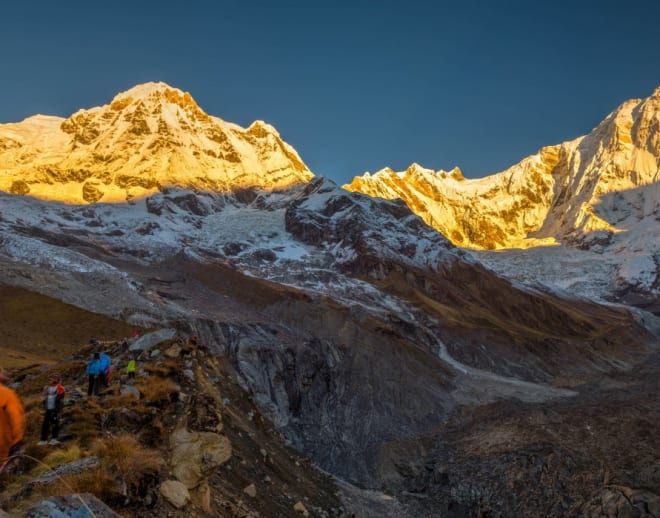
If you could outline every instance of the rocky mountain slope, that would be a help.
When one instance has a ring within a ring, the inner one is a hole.
[[[542,286],[529,287],[501,278],[419,219],[400,200],[388,201],[342,190],[324,178],[291,181],[289,188],[262,183],[238,184],[232,189],[189,188],[185,181],[160,184],[143,197],[129,192],[117,203],[40,199],[36,179],[29,194],[0,193],[0,283],[38,292],[133,325],[174,328],[184,336],[197,335],[213,355],[223,357],[265,418],[274,424],[289,442],[324,470],[362,488],[388,491],[390,506],[379,515],[406,516],[470,515],[486,510],[496,515],[530,515],[551,509],[550,516],[586,510],[616,483],[618,494],[638,494],[640,505],[654,506],[660,472],[652,459],[659,446],[652,436],[640,454],[616,455],[620,444],[608,435],[595,447],[563,437],[583,434],[585,423],[575,416],[596,411],[606,401],[612,401],[608,418],[615,422],[630,409],[627,431],[637,434],[660,424],[648,401],[658,367],[658,337],[652,315],[555,294]],[[531,457],[539,478],[554,462],[571,467],[558,472],[551,488],[519,482]],[[637,508],[637,503],[609,499],[608,509]],[[519,434],[531,419],[542,425],[544,432]],[[501,483],[516,488],[514,499],[500,499]],[[137,171],[135,184],[153,171]],[[608,470],[607,489],[602,484],[602,469]],[[156,150],[147,160],[158,161],[163,155]],[[231,170],[219,185],[231,185]],[[607,428],[605,420],[587,424]],[[223,509],[213,508],[212,515],[223,516]],[[469,449],[470,440],[483,446]],[[575,492],[564,489],[578,483]]]
[[[275,427],[262,416],[247,392],[238,385],[235,370],[221,357],[211,355],[203,344],[178,336],[176,331],[163,329],[151,332],[132,326],[144,335],[124,341],[121,333],[130,327],[124,323],[95,315],[37,294],[19,290],[20,297],[29,297],[52,309],[47,314],[29,315],[24,323],[37,327],[47,321],[50,328],[71,324],[71,315],[84,324],[88,318],[110,334],[99,334],[99,346],[79,345],[71,355],[63,352],[49,367],[34,364],[16,370],[14,385],[26,407],[28,425],[23,457],[13,464],[12,474],[0,477],[0,503],[14,515],[34,518],[50,516],[84,516],[84,504],[93,509],[93,516],[106,518],[122,516],[160,517],[171,516],[348,516],[338,497],[340,490],[331,477],[314,468],[309,460],[289,446]],[[40,391],[49,373],[58,372],[67,391],[61,418],[60,445],[37,445],[41,416]],[[113,381],[98,397],[88,397],[84,363],[99,349],[109,354],[113,363]],[[131,381],[123,371],[130,358],[137,359],[137,376]]]
[[[545,147],[505,171],[481,179],[467,180],[457,168],[449,172],[429,170],[415,164],[402,173],[388,169],[355,178],[346,189],[388,199],[401,199],[428,224],[439,230],[456,244],[476,249],[507,250],[501,254],[477,254],[490,266],[502,273],[520,280],[532,278],[547,284],[567,288],[582,295],[612,300],[623,299],[657,311],[660,294],[660,87],[648,98],[627,101],[613,112],[588,135],[557,145]],[[562,256],[570,257],[556,277],[545,274]],[[586,287],[585,279],[596,262],[602,262],[597,280]],[[547,247],[530,253],[508,250],[532,247]],[[590,251],[600,255],[581,254],[579,250]],[[545,255],[553,257],[549,262],[542,259]]]

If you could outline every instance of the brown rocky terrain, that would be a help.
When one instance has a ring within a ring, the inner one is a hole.
[[[128,434],[158,458],[158,469],[146,470],[138,483],[117,486],[117,468],[102,459],[91,470],[109,470],[115,478],[93,485],[87,471],[65,476],[66,483],[32,483],[44,469],[27,458],[22,475],[4,482],[3,507],[21,515],[35,501],[58,494],[93,493],[123,516],[206,516],[246,516],[299,516],[294,504],[301,502],[312,517],[355,512],[357,516],[542,516],[657,515],[660,481],[657,397],[660,362],[657,351],[640,356],[641,348],[624,359],[620,350],[608,351],[594,335],[594,347],[573,351],[573,366],[559,370],[554,383],[574,390],[572,397],[556,397],[548,384],[538,398],[527,401],[504,388],[501,380],[478,376],[486,360],[462,358],[476,370],[461,372],[443,363],[425,338],[406,322],[350,313],[330,300],[313,300],[295,290],[241,275],[225,267],[208,268],[169,260],[162,272],[150,268],[154,286],[160,285],[163,301],[172,293],[207,293],[194,299],[200,305],[220,299],[226,302],[220,310],[224,323],[201,320],[179,323],[182,338],[195,330],[209,350],[192,350],[184,338],[157,344],[160,356],[140,353],[139,399],[120,394],[118,381],[97,403],[80,397],[75,387],[84,388],[83,364],[91,350],[77,346],[54,366],[30,366],[15,371],[30,420],[26,453],[55,467],[120,449],[113,441],[105,450],[97,442],[117,440]],[[71,403],[65,411],[62,452],[34,446],[41,411],[35,395],[50,369],[63,371]],[[177,444],[188,444],[191,432],[222,437],[219,460],[232,453],[201,478],[188,479],[181,458],[174,462]],[[587,305],[564,312],[562,325],[570,330],[575,321],[592,323],[591,334],[609,318],[613,327],[604,331],[613,340],[642,338],[624,315]],[[6,290],[52,309],[33,316],[43,327],[54,328],[74,309],[33,293]],[[544,338],[552,346],[526,367],[531,379],[543,372],[537,365],[556,364],[569,351]],[[386,491],[384,496],[342,486],[318,472],[300,450],[307,452],[315,463],[361,485]],[[111,334],[137,328],[82,312],[75,319],[93,318]],[[451,304],[480,304],[470,285],[479,281],[470,276],[461,281],[463,296]],[[128,356],[115,340],[105,342],[119,372]],[[521,322],[537,314],[543,302],[529,300],[516,311]],[[457,326],[455,350],[475,339],[464,330],[476,328],[468,321]],[[424,307],[433,288],[416,288],[408,276],[409,295]],[[395,270],[380,277],[387,289],[403,290]],[[179,484],[162,483],[183,480],[191,500],[170,494],[170,485],[186,494]],[[637,364],[633,369],[613,366],[623,361]],[[39,326],[29,319],[20,323],[36,331]],[[617,318],[627,325],[616,331]],[[186,502],[176,511],[177,497]],[[459,270],[451,278],[459,282]]]
[[[306,457],[289,446],[274,425],[265,419],[238,382],[232,366],[220,357],[210,356],[203,344],[192,345],[183,338],[172,339],[133,354],[119,341],[107,340],[100,334],[102,348],[114,359],[115,379],[99,397],[86,397],[85,361],[92,353],[92,346],[79,347],[72,356],[59,349],[60,356],[47,366],[42,364],[14,369],[15,385],[24,402],[28,421],[23,457],[15,473],[0,479],[0,503],[10,516],[41,516],[56,500],[38,504],[45,498],[59,495],[93,494],[122,516],[338,516],[345,513],[332,478],[315,468]],[[63,444],[56,446],[36,446],[41,418],[40,391],[49,372],[60,371],[67,389],[60,436]],[[65,315],[71,308],[42,296],[22,292],[54,310],[24,321],[26,325],[46,322],[51,327],[67,323]],[[127,325],[96,315],[83,315],[80,309],[77,318],[91,316],[89,324],[105,324],[105,329],[121,332]],[[135,383],[128,381],[122,370],[132,354],[138,355],[138,375]],[[106,516],[110,509],[100,504],[94,516]]]
[[[0,321],[0,335],[2,339],[2,364],[6,369],[23,368],[36,363],[54,362],[76,352],[94,336],[100,335],[110,339],[118,339],[130,335],[135,327],[121,321],[111,319],[43,295],[24,289],[7,286],[0,286],[0,313],[4,316]]]
[[[382,465],[388,472],[390,490],[396,488],[407,496],[406,502],[417,509],[413,516],[435,516],[428,512],[428,501],[443,502],[448,516],[657,516],[660,511],[660,439],[655,431],[660,421],[660,408],[657,403],[659,365],[657,359],[632,372],[593,382],[581,388],[579,397],[532,405],[501,401],[482,406],[466,406],[449,419],[446,425],[416,443],[392,444],[383,456]],[[411,464],[411,451],[423,451],[423,459]]]

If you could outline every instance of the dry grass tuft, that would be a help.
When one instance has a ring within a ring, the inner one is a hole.
[[[102,426],[102,417],[105,411],[94,398],[89,398],[81,405],[76,405],[71,407],[69,411],[69,417],[71,421],[68,427],[68,431],[76,437],[81,446],[86,447],[99,437]]]
[[[161,470],[162,460],[158,451],[144,447],[133,437],[129,435],[118,435],[96,441],[93,447],[94,452],[101,462],[101,467],[105,472],[115,474],[125,486],[129,497],[138,497],[143,495],[147,486],[151,483],[156,481]]]
[[[176,394],[180,393],[180,388],[171,380],[167,378],[162,378],[155,376],[150,376],[146,378],[141,378],[135,386],[140,392],[146,400],[154,402],[168,401]]]
[[[115,394],[107,395],[103,402],[104,407],[108,409],[114,409],[131,408],[132,410],[136,410],[138,401],[136,399],[132,394],[123,394],[117,393]]]
[[[178,373],[181,368],[177,361],[173,359],[167,359],[158,362],[157,364],[147,364],[143,366],[143,370],[148,373],[154,375],[162,377],[168,377]]]
[[[36,439],[39,435],[44,412],[42,402],[44,398],[40,395],[32,395],[21,399],[24,407],[26,419],[26,424],[25,437],[27,440]]]
[[[99,466],[91,470],[75,474],[61,476],[53,483],[35,487],[28,499],[32,502],[35,498],[85,493],[90,493],[107,503],[121,507],[131,502],[141,501],[150,489],[157,485],[161,468],[164,464],[158,451],[142,446],[139,441],[130,435],[124,434],[95,440],[90,452],[84,451],[76,444],[49,453],[43,460],[43,464],[39,464],[31,470],[29,479],[38,476],[51,468],[78,460],[92,454],[99,458]],[[24,478],[12,480],[14,488],[5,486],[6,491],[11,489],[9,494],[20,495]]]

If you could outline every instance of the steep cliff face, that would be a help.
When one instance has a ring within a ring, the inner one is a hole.
[[[588,135],[559,145],[546,147],[503,172],[479,180],[465,180],[458,169],[448,172],[425,169],[415,164],[402,173],[387,169],[357,177],[345,188],[374,196],[403,199],[412,210],[458,245],[486,249],[531,246],[565,241],[586,243],[607,240],[614,234],[624,230],[629,231],[639,220],[658,216],[660,202],[656,185],[659,178],[660,160],[660,87],[648,99],[626,101]]]
[[[79,111],[66,119],[37,115],[19,123],[0,125],[0,189],[7,192],[72,203],[123,201],[150,194],[167,187],[182,187],[219,192],[229,192],[252,187],[270,189],[285,188],[308,180],[313,176],[293,148],[284,142],[273,127],[261,121],[256,121],[246,129],[207,114],[196,103],[190,95],[163,83],[146,83],[119,94],[108,105]]]

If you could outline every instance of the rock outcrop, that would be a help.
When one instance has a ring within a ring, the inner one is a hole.
[[[54,497],[42,501],[30,507],[24,515],[27,518],[65,518],[69,517],[84,518],[121,518],[121,515],[118,514],[93,495],[89,494],[82,494],[80,495],[73,495]]]

